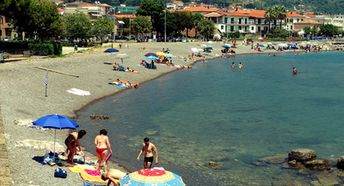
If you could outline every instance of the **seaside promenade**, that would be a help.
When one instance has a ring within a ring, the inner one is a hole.
[[[33,58],[23,61],[0,64],[0,77],[1,81],[0,88],[0,97],[2,120],[0,119],[0,158],[8,158],[9,161],[0,159],[0,180],[9,181],[10,172],[13,180],[13,185],[78,185],[82,183],[78,174],[69,173],[67,179],[58,179],[53,177],[55,167],[43,166],[34,159],[39,156],[43,156],[51,147],[44,146],[44,144],[52,144],[54,137],[53,131],[34,128],[30,122],[42,116],[55,113],[69,116],[73,116],[75,111],[96,100],[124,89],[107,84],[118,78],[135,83],[141,83],[155,78],[163,74],[174,71],[175,67],[157,64],[157,70],[147,69],[138,64],[145,58],[144,54],[150,52],[157,52],[164,48],[168,48],[175,57],[172,62],[178,65],[191,65],[195,60],[187,60],[183,58],[191,54],[191,47],[200,48],[201,43],[129,43],[127,47],[118,48],[118,43],[113,46],[119,49],[121,53],[125,53],[129,56],[122,64],[115,54],[104,53],[105,48],[98,48],[62,57],[39,59]],[[46,98],[44,83],[47,72],[36,67],[47,68],[68,74],[78,75],[78,77],[49,72],[48,96]],[[138,74],[126,72],[113,71],[110,64],[115,62],[140,72]],[[205,57],[208,59],[221,56],[222,42],[213,42],[214,51]],[[57,146],[64,149],[64,139],[68,131],[57,131]],[[250,46],[239,45],[235,50],[237,54],[252,53]],[[90,96],[80,96],[67,92],[73,88],[91,92]],[[94,143],[81,140],[80,143]],[[91,153],[93,149],[86,149]],[[6,175],[1,174],[3,170]],[[195,58],[201,61],[202,58]]]

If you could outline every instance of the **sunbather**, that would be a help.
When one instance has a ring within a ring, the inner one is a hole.
[[[109,180],[107,185],[109,186],[112,182],[114,185],[115,186],[119,186],[119,181],[117,181],[121,178],[123,178],[128,174],[117,169],[112,169],[104,170],[106,169],[102,170],[102,172],[103,172],[101,176],[102,180],[107,181],[105,180]]]

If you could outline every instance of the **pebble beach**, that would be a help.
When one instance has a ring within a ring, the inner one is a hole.
[[[22,61],[0,64],[0,109],[3,122],[4,135],[6,144],[9,170],[6,169],[6,177],[10,177],[9,185],[36,185],[84,185],[78,174],[69,172],[67,179],[53,178],[55,166],[42,165],[35,161],[35,157],[44,155],[48,150],[53,149],[54,130],[44,130],[32,126],[30,122],[42,116],[50,114],[60,114],[75,118],[75,111],[80,109],[95,101],[126,89],[108,84],[118,78],[142,85],[146,81],[156,78],[164,74],[175,71],[177,67],[157,64],[157,70],[147,69],[139,65],[145,54],[149,52],[157,52],[164,48],[170,48],[170,53],[174,55],[173,63],[177,65],[191,65],[202,58],[195,57],[194,60],[184,60],[184,58],[191,54],[191,48],[201,48],[201,42],[191,42],[187,43],[134,43],[122,44],[122,49],[118,48],[118,42],[112,45],[121,51],[117,53],[104,53],[105,48],[111,47],[111,44],[79,52],[72,52],[61,57],[49,58],[39,58],[33,57]],[[69,130],[58,130],[56,134],[57,149],[61,151],[65,150],[64,140]],[[214,49],[210,55],[206,55],[207,59],[221,57],[222,42],[212,42]],[[116,63],[139,72],[138,74],[127,72],[113,71],[111,63]],[[235,50],[237,54],[246,54],[253,53],[250,46],[239,45]],[[82,96],[70,93],[73,88],[89,92],[91,94]],[[45,87],[46,71],[41,69],[51,69],[48,73],[48,85],[47,98],[45,94]],[[97,160],[92,154],[95,149],[85,149],[87,158]],[[115,56],[119,53],[126,53],[129,57],[122,62]],[[116,164],[116,160],[112,158],[114,162],[108,167],[126,170]],[[93,141],[84,141],[81,138],[80,143],[93,143]],[[83,124],[79,122],[81,130]],[[267,53],[272,51],[263,51]]]

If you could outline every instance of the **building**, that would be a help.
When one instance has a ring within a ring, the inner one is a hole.
[[[284,27],[287,31],[293,31],[294,29],[294,24],[300,22],[304,21],[307,17],[304,15],[299,14],[295,12],[289,12],[288,11],[287,16]]]
[[[304,29],[305,27],[309,27],[315,29],[315,30],[319,30],[321,25],[322,25],[324,24],[316,20],[311,19],[307,19],[299,22],[294,23],[294,26],[293,31],[300,33],[298,34],[300,35],[304,34]]]
[[[193,13],[199,13],[203,15],[210,13],[219,11],[220,9],[208,6],[196,6],[194,7],[185,7],[184,9],[176,10],[179,11],[189,11]]]
[[[0,14],[0,40],[8,40],[8,39],[16,37],[16,33],[14,32],[13,28],[7,21],[5,16],[1,16]]]
[[[339,14],[335,15],[315,15],[317,16],[313,19],[323,24],[331,24],[338,27],[340,30],[344,30],[344,15]]]
[[[110,5],[99,3],[97,0],[96,3],[92,4],[91,3],[79,2],[66,3],[65,5],[63,14],[70,14],[79,13],[83,13],[90,16],[92,18],[90,19],[95,19],[103,17],[110,14],[111,13],[111,9],[112,7]]]

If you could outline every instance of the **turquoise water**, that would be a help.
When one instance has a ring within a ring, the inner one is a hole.
[[[185,182],[190,185],[271,185],[288,176],[298,180],[303,183],[309,183],[313,179],[299,174],[292,170],[283,169],[279,166],[257,166],[253,163],[260,158],[281,153],[287,153],[290,149],[301,147],[314,149],[320,157],[338,157],[344,154],[343,119],[344,109],[344,53],[322,53],[320,54],[283,55],[272,56],[262,55],[240,56],[233,59],[219,59],[206,63],[197,63],[192,70],[180,71],[170,74],[144,84],[139,89],[125,91],[113,96],[105,98],[78,113],[81,126],[87,129],[88,135],[84,141],[92,141],[100,129],[104,128],[108,130],[115,154],[113,159],[133,171],[142,167],[142,162],[135,162],[143,138],[148,135],[154,144],[158,147],[160,156],[160,165],[183,176]],[[108,114],[112,119],[104,121],[90,120],[89,114]],[[245,65],[242,71],[229,69],[232,61],[237,63],[241,62]],[[209,161],[217,161],[223,165],[217,169],[207,167]],[[297,66],[299,73],[296,77],[292,76],[292,65]],[[94,149],[93,143],[89,143],[86,149]]]

